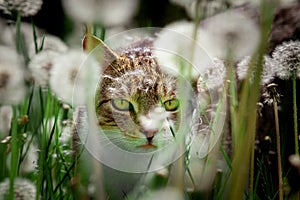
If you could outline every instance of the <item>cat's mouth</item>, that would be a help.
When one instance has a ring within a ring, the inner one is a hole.
[[[153,144],[153,139],[155,135],[158,131],[154,130],[150,130],[141,132],[140,133],[139,135],[133,133],[133,134],[126,132],[124,132],[124,135],[131,138],[135,139],[139,139],[143,138],[145,139],[145,143],[144,145],[140,145],[136,147],[143,148],[157,148],[157,146]]]
[[[142,145],[138,146],[138,148],[149,149],[157,148],[157,146],[152,144],[153,143],[149,143]]]

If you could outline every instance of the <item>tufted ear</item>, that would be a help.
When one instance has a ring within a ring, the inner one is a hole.
[[[88,53],[90,53],[96,57],[96,58],[103,66],[104,67],[108,66],[110,63],[119,58],[119,55],[111,49],[100,39],[93,35],[87,33],[84,37],[82,43],[83,50]]]

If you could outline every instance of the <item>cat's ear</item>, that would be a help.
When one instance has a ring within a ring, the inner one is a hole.
[[[119,55],[111,49],[100,39],[95,36],[90,34],[86,34],[84,37],[82,42],[83,50],[88,53],[92,53],[100,63],[104,65],[105,68],[107,66],[115,60],[119,58]]]

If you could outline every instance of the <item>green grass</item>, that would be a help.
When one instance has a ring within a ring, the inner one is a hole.
[[[257,103],[261,96],[260,77],[262,70],[263,55],[268,51],[268,35],[273,18],[272,9],[262,8],[262,42],[256,54],[258,58],[258,67],[254,70],[254,65],[250,68],[247,79],[241,86],[241,90],[237,89],[234,73],[233,62],[228,75],[229,83],[225,87],[229,101],[228,118],[231,122],[231,127],[227,127],[232,137],[232,155],[225,151],[221,142],[203,159],[196,158],[197,162],[205,163],[203,169],[199,169],[199,174],[207,178],[206,173],[210,175],[209,170],[215,167],[217,171],[210,176],[214,179],[209,191],[193,190],[186,191],[184,177],[191,180],[193,187],[207,180],[194,176],[198,171],[191,171],[191,163],[190,146],[186,146],[184,142],[180,143],[179,151],[185,152],[178,160],[166,168],[178,176],[162,175],[158,173],[146,173],[142,175],[132,193],[124,194],[128,199],[139,199],[146,194],[151,194],[160,189],[164,189],[171,185],[180,190],[185,198],[192,200],[201,198],[214,199],[293,199],[297,199],[297,187],[292,195],[280,190],[278,185],[281,181],[289,187],[288,176],[290,169],[287,159],[279,160],[284,157],[291,147],[284,143],[289,135],[284,128],[268,130],[271,140],[281,139],[276,143],[281,145],[277,152],[283,155],[274,163],[268,165],[271,156],[269,152],[262,152],[258,153],[255,149],[255,139],[257,135]],[[13,106],[13,115],[12,126],[9,138],[1,138],[0,149],[0,182],[6,178],[10,178],[10,187],[8,199],[13,199],[14,192],[13,185],[16,177],[24,177],[32,181],[36,186],[37,195],[36,199],[96,199],[105,196],[103,188],[107,191],[114,191],[114,187],[108,189],[101,170],[103,166],[87,154],[81,147],[75,156],[72,152],[72,138],[64,144],[61,140],[62,132],[67,126],[63,122],[71,123],[74,108],[65,109],[63,103],[52,93],[50,88],[42,88],[32,85],[28,85],[28,94],[24,102],[19,105]],[[20,174],[20,165],[29,152],[25,145],[26,141],[31,145],[37,144],[38,152],[37,169],[27,174]],[[293,89],[293,104],[294,146],[293,151],[298,155],[297,112],[296,97],[297,93],[295,76],[292,83]],[[21,20],[20,15],[17,19],[17,52],[22,52],[22,43],[20,33]],[[220,101],[218,105],[215,120],[219,117],[224,102]],[[209,125],[213,133],[218,124],[213,120]],[[97,29],[96,34],[105,37],[105,29]],[[110,137],[117,137],[118,132],[108,130]],[[253,71],[255,71],[254,83],[248,81]],[[276,118],[275,125],[281,125],[283,118],[278,121],[279,114]],[[180,93],[186,97],[191,96],[184,90]],[[184,125],[183,131],[189,132],[188,124]],[[39,48],[36,43],[36,52],[42,51],[43,45]],[[223,168],[218,166],[217,160],[222,160]],[[209,122],[207,117],[202,111],[201,116]],[[132,142],[136,145],[142,145],[142,141]],[[33,35],[36,40],[35,28],[33,23]],[[278,110],[276,104],[274,115]],[[151,158],[149,165],[153,164]],[[282,163],[282,168],[277,162]],[[279,168],[278,174],[274,173]],[[277,138],[275,133],[280,134]],[[7,159],[10,154],[11,160]]]

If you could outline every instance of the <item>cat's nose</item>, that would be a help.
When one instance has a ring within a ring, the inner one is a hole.
[[[148,130],[144,132],[144,133],[149,144],[151,144],[152,140],[154,137],[154,135],[158,132],[155,130]]]

